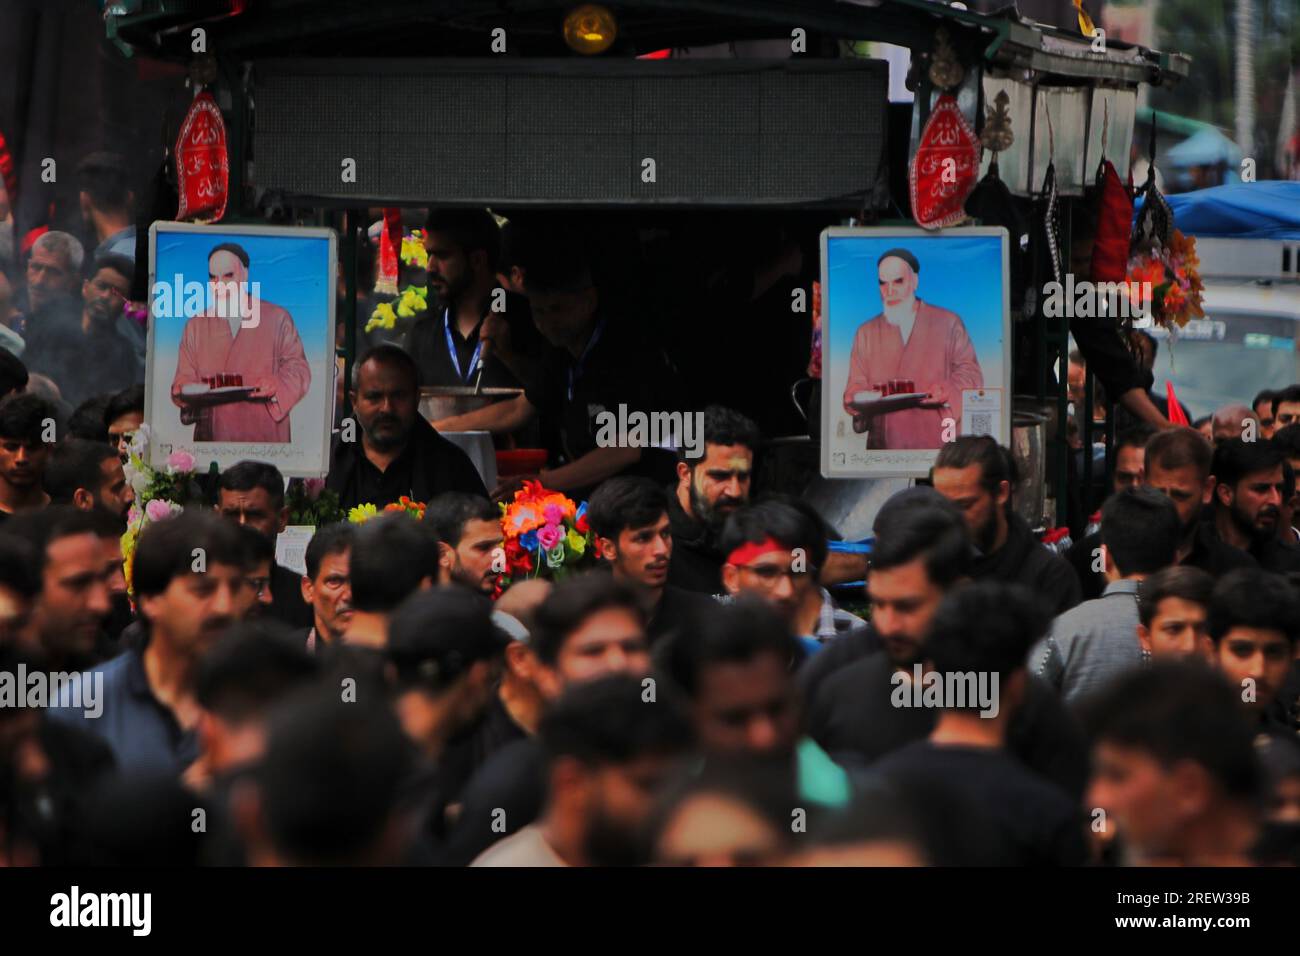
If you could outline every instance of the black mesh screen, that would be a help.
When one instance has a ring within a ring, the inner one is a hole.
[[[254,68],[254,182],[258,187],[316,199],[406,203],[705,204],[820,203],[867,195],[875,182],[884,141],[887,67],[879,61],[654,61],[611,60],[451,61],[336,61],[261,61]],[[344,158],[356,160],[356,183],[342,181]],[[655,160],[655,182],[642,181],[642,162]]]

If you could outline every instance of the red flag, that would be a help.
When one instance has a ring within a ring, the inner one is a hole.
[[[1167,380],[1166,385],[1168,410],[1167,417],[1172,424],[1179,426],[1191,426],[1187,418],[1177,400],[1172,382]]]

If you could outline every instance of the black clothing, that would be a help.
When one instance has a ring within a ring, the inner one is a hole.
[[[108,393],[116,393],[130,386],[144,381],[144,363],[131,343],[114,328],[95,324],[88,334],[77,328],[72,338],[59,345],[38,339],[38,352],[34,360],[52,371],[47,371],[59,386],[64,400],[74,407],[92,397]]]
[[[302,575],[273,562],[270,582],[272,597],[272,602],[267,614],[293,628],[310,628],[314,623],[313,609],[302,599],[301,588]]]
[[[76,861],[77,825],[95,784],[114,770],[115,762],[111,748],[97,736],[69,723],[41,718],[38,734],[41,748],[48,762],[48,773],[38,782],[15,782],[8,774],[9,768],[0,768],[5,777],[5,808],[0,811],[0,824],[11,841],[31,840],[36,846],[41,866],[68,865]]]
[[[449,329],[459,365],[459,373],[447,346],[448,316],[446,309],[439,307],[430,309],[411,326],[407,348],[419,368],[422,386],[457,387],[474,386],[478,378],[474,356],[478,344],[482,318],[468,336],[462,336],[452,316]],[[542,343],[531,318],[526,297],[506,294],[507,305],[503,315],[509,327],[512,348],[522,354],[536,355]],[[488,355],[483,361],[481,388],[521,388],[525,385],[495,355]]]
[[[941,745],[921,740],[883,759],[876,768],[882,776],[902,787],[904,794],[922,790],[937,791],[952,797],[951,812],[928,815],[922,827],[934,836],[943,831],[989,831],[996,835],[994,858],[942,862],[975,865],[1040,866],[1082,866],[1087,856],[1082,819],[1070,798],[1001,749]],[[955,842],[938,839],[937,844]]]
[[[445,843],[437,850],[438,865],[460,867],[467,866],[481,853],[499,840],[534,822],[540,815],[545,799],[547,785],[545,777],[546,760],[542,745],[532,736],[510,744],[493,754],[470,780],[462,792],[461,809]]]
[[[668,583],[684,590],[713,595],[723,593],[724,589],[721,579],[721,568],[725,557],[717,547],[714,534],[707,525],[686,513],[679,503],[675,486],[669,490],[668,514],[673,542],[673,552],[669,566]]]
[[[1192,550],[1180,564],[1205,571],[1217,580],[1232,570],[1243,567],[1254,567],[1257,563],[1251,555],[1221,541],[1211,521],[1199,521],[1194,532]],[[1073,567],[1082,589],[1082,600],[1090,600],[1101,597],[1107,583],[1103,573],[1093,571],[1095,556],[1102,543],[1099,530],[1077,542],[1066,552],[1066,558]]]
[[[882,643],[872,628],[869,621],[865,625],[840,636],[826,644],[823,649],[808,659],[798,672],[798,679],[805,701],[810,705],[816,696],[824,680],[851,664],[882,648]]]
[[[659,603],[646,629],[647,639],[652,646],[663,638],[673,633],[686,624],[697,614],[714,603],[710,597],[667,584],[664,589]]]
[[[677,373],[662,349],[642,339],[628,324],[601,317],[598,321],[582,357],[576,359],[567,350],[552,346],[545,351],[537,380],[526,387],[526,398],[541,417],[543,433],[556,433],[563,463],[571,463],[599,447],[596,440],[602,428],[596,417],[606,412],[616,417],[624,405],[628,414],[639,412],[644,414],[686,412],[685,392]],[[640,459],[620,474],[647,477],[665,485],[675,477],[677,455],[661,448],[643,447]],[[572,489],[571,498],[584,498],[593,489]]]
[[[927,737],[937,722],[939,709],[920,707],[895,707],[892,703],[894,665],[882,650],[867,655],[823,678],[808,706],[807,731],[830,756],[849,765],[870,764],[912,742]],[[1087,745],[1082,730],[1051,687],[1035,677],[1027,682],[1025,700],[1008,725],[1007,747],[1026,766],[1066,792],[1081,798],[1088,778]],[[827,649],[814,657],[813,662],[836,648],[834,641]],[[807,694],[807,674],[800,674]]]
[[[486,497],[487,493],[479,474],[467,455],[457,446],[442,436],[424,418],[416,418],[406,449],[381,473],[365,455],[360,439],[353,442],[335,441],[326,487],[338,494],[341,507],[346,510],[363,503],[372,503],[380,509],[404,496],[426,503],[444,491],[460,491]]]
[[[1285,544],[1272,535],[1262,541],[1253,544],[1249,553],[1264,570],[1283,575],[1294,572],[1300,572],[1300,548]]]
[[[54,381],[62,393],[66,384],[72,384],[91,363],[91,357],[83,352],[81,342],[83,335],[80,323],[82,311],[80,299],[67,296],[61,296],[45,305],[39,312],[28,311],[23,336],[26,346],[21,360],[30,373],[46,375]]]
[[[439,762],[439,783],[446,803],[456,803],[467,783],[492,755],[515,741],[526,738],[528,734],[509,714],[498,693],[493,695],[491,702],[477,721],[449,742]]]
[[[1025,586],[1044,601],[1048,611],[1054,616],[1067,610],[1079,603],[1079,584],[1069,564],[1039,541],[1026,521],[1013,512],[1008,518],[1008,537],[1002,548],[988,555],[980,555],[973,563],[970,576],[976,580],[992,580]]]

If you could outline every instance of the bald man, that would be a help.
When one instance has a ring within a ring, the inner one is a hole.
[[[1229,404],[1218,409],[1213,415],[1211,425],[1213,442],[1217,444],[1223,441],[1242,437],[1248,420],[1255,422],[1255,438],[1264,437],[1260,434],[1258,416],[1245,404]]]
[[[290,312],[254,296],[248,284],[249,255],[236,243],[220,243],[209,254],[209,282],[214,307],[189,319],[184,330],[170,396],[181,411],[181,423],[195,425],[194,441],[287,443],[291,441],[289,414],[294,406],[308,393],[312,374]],[[243,399],[215,405],[191,403],[186,386],[202,387],[203,379],[218,375],[239,375],[244,385],[255,389]]]
[[[983,387],[983,376],[974,348],[959,315],[923,301],[917,295],[919,260],[907,249],[897,248],[886,251],[878,260],[878,279],[883,311],[860,326],[855,335],[843,405],[854,418],[855,430],[868,432],[867,448],[894,449],[933,449],[941,447],[944,419],[951,418],[960,425],[962,412],[962,390]],[[907,379],[928,396],[919,406],[865,417],[854,405],[854,396],[890,379]]]

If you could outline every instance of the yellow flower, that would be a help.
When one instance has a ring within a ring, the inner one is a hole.
[[[363,523],[379,514],[377,506],[371,503],[367,503],[351,508],[348,513],[348,518],[349,522],[359,524]]]
[[[567,543],[570,548],[576,555],[580,556],[584,553],[586,544],[586,537],[571,527],[566,534]]]
[[[395,327],[397,318],[391,303],[384,302],[378,305],[375,309],[365,327],[365,332],[370,332],[377,328],[391,329]]]

